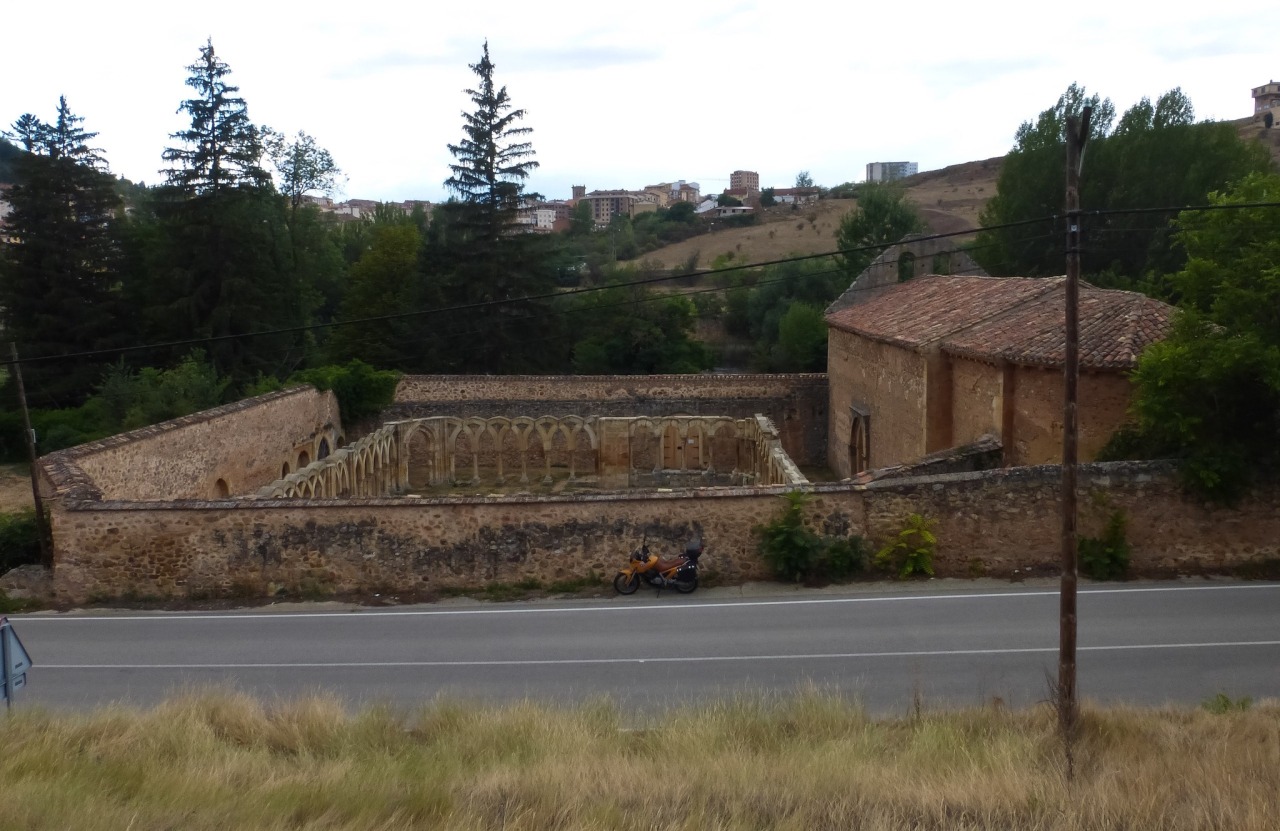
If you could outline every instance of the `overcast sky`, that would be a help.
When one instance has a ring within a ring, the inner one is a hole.
[[[704,192],[721,191],[733,169],[758,170],[763,185],[791,186],[799,170],[809,170],[821,186],[861,180],[870,161],[918,161],[921,171],[1006,153],[1019,124],[1048,107],[1073,80],[1112,99],[1118,110],[1179,85],[1196,106],[1197,118],[1232,119],[1252,114],[1250,88],[1280,76],[1274,0],[1207,2],[943,2],[852,3],[845,0],[680,0],[408,3],[377,0],[334,2],[70,2],[11,2],[0,13],[0,125],[6,128],[25,111],[50,120],[61,93],[97,138],[114,172],[139,182],[157,183],[169,135],[190,123],[175,111],[189,92],[186,71],[209,36],[247,102],[252,121],[289,133],[304,129],[330,151],[349,178],[340,197],[443,200],[450,144],[461,138],[461,115],[484,39],[489,40],[497,84],[505,85],[515,106],[524,108],[540,166],[527,185],[550,198],[566,198],[573,183],[592,189],[630,188],[679,179],[699,182]]]

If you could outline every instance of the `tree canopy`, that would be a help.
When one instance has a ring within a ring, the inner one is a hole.
[[[495,67],[490,58],[487,39],[480,62],[469,65],[478,78],[477,88],[464,90],[476,108],[470,112],[463,111],[463,139],[457,144],[449,144],[448,148],[456,161],[449,166],[452,174],[444,183],[460,200],[475,209],[476,220],[489,239],[496,239],[514,222],[521,207],[522,199],[533,194],[524,194],[523,183],[538,165],[532,145],[526,138],[533,130],[517,124],[527,115],[524,109],[514,109],[505,86],[497,87],[493,77]]]
[[[1255,481],[1280,476],[1280,308],[1280,241],[1274,231],[1280,208],[1264,207],[1227,210],[1182,212],[1176,222],[1176,240],[1186,250],[1186,265],[1169,279],[1181,307],[1172,336],[1146,349],[1134,374],[1133,427],[1117,436],[1108,451],[1109,455],[1182,459],[1185,477],[1196,490],[1226,502],[1236,498]],[[1280,175],[1252,174],[1231,189],[1210,195],[1210,204],[1225,206],[1280,201]]]
[[[83,129],[83,119],[72,112],[65,97],[60,97],[54,121],[46,122],[26,113],[13,124],[13,133],[26,150],[13,161],[15,184],[8,197],[12,209],[7,221],[11,241],[0,249],[0,321],[7,337],[22,345],[26,357],[46,357],[101,349],[118,345],[127,332],[121,330],[117,291],[121,253],[114,227],[120,201],[99,151],[89,146],[96,134]],[[88,395],[104,365],[89,359],[61,366],[33,365],[28,371],[30,385],[47,403],[78,404]]]
[[[1201,205],[1210,191],[1218,190],[1249,173],[1269,168],[1269,156],[1257,143],[1242,141],[1232,124],[1194,121],[1194,107],[1180,89],[1169,90],[1153,103],[1145,97],[1116,120],[1112,102],[1073,83],[1053,106],[1019,127],[1014,146],[1003,163],[995,194],[979,217],[983,230],[972,253],[988,272],[997,275],[1042,276],[1062,273],[1064,228],[1061,217],[1065,201],[1065,134],[1067,117],[1080,115],[1086,105],[1093,108],[1089,140],[1086,144],[1081,187],[1081,205],[1087,212]],[[1136,213],[1086,217],[1083,269],[1097,283],[1128,288],[1148,275],[1176,271],[1182,264],[1164,217]],[[1028,220],[1056,217],[1041,225],[1002,227]]]
[[[216,194],[223,189],[243,185],[259,187],[270,183],[270,177],[261,166],[262,145],[258,131],[249,119],[246,102],[235,94],[240,90],[225,81],[232,69],[216,55],[211,39],[200,50],[199,61],[187,67],[189,75],[185,83],[197,93],[182,102],[177,111],[187,113],[191,119],[190,128],[170,135],[181,142],[180,146],[165,148],[161,158],[176,165],[163,171],[169,184],[193,195]]]
[[[907,235],[924,230],[924,223],[915,207],[905,199],[905,191],[892,184],[866,183],[859,189],[857,206],[842,218],[837,234],[837,246],[842,253],[840,259],[848,282],[854,280],[881,253],[875,246],[887,246],[897,242]]]

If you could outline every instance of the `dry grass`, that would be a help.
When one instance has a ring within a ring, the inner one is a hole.
[[[1065,784],[1050,710],[1014,712],[994,709],[885,721],[871,721],[857,707],[819,694],[782,701],[738,701],[678,712],[658,727],[629,730],[617,709],[603,702],[568,711],[529,705],[490,709],[439,702],[408,717],[378,708],[351,716],[335,701],[311,700],[270,707],[232,694],[196,694],[140,714],[115,708],[77,717],[22,711],[0,724],[0,829],[316,828],[329,829],[490,828],[521,829],[1230,829],[1270,831],[1280,826],[1280,704],[1263,704],[1244,712],[1094,710],[1084,713],[1077,782]]]
[[[13,512],[28,509],[33,507],[32,487],[28,467],[24,465],[14,464],[0,465],[0,512]]]

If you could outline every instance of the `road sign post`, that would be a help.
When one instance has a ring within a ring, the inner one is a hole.
[[[6,703],[6,708],[11,708],[14,692],[26,686],[26,672],[32,667],[32,661],[7,618],[0,617],[0,692]]]

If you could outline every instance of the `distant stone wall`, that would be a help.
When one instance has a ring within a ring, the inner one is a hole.
[[[57,597],[67,603],[131,593],[140,596],[265,596],[282,589],[307,593],[420,591],[535,578],[548,582],[591,574],[608,579],[646,534],[655,550],[675,551],[689,535],[700,534],[707,545],[707,575],[729,584],[768,576],[752,528],[781,512],[785,488],[722,488],[643,493],[534,497],[178,501],[163,503],[55,500],[51,507],[57,556],[54,573]],[[938,545],[935,566],[939,577],[1056,575],[1060,553],[1058,468],[1042,466],[881,481],[862,486],[845,483],[803,486],[814,495],[807,508],[810,523],[825,534],[862,534],[876,547],[895,536],[913,512],[934,519]],[[1162,464],[1108,463],[1080,467],[1081,534],[1098,535],[1113,509],[1126,513],[1135,570],[1163,574],[1213,572],[1280,557],[1280,491],[1257,495],[1232,509],[1210,507],[1180,492],[1173,469]]]
[[[466,417],[565,415],[614,417],[687,415],[750,418],[759,412],[771,418],[785,450],[801,466],[826,464],[827,407],[827,376],[823,374],[701,374],[695,375],[605,376],[406,376],[400,381],[393,405],[384,413],[383,421],[443,416]]]
[[[46,497],[64,496],[70,499],[148,500],[203,499],[250,492],[280,478],[286,466],[295,470],[303,459],[309,461],[335,448],[343,438],[336,397],[308,386],[275,392],[110,437],[44,456],[38,461]]]

